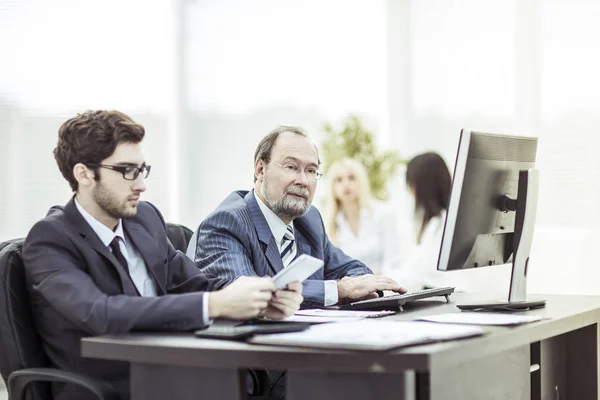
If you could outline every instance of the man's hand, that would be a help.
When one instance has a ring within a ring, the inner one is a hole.
[[[286,290],[277,290],[269,302],[267,307],[261,315],[270,319],[277,320],[286,318],[294,314],[299,309],[303,299],[301,294],[303,286],[300,282],[295,282],[288,284]]]
[[[338,292],[339,303],[379,297],[377,291],[389,290],[404,294],[407,291],[390,278],[382,276],[369,274],[353,277],[345,277],[338,281],[337,280]]]
[[[209,318],[213,319],[218,317],[242,320],[257,317],[262,311],[266,309],[276,290],[277,290],[271,277],[248,277],[242,276],[221,290],[209,293]]]

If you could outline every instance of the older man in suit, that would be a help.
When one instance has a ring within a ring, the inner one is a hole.
[[[214,212],[201,223],[190,242],[187,253],[203,271],[227,279],[243,276],[272,276],[290,264],[297,255],[308,254],[324,261],[324,267],[304,281],[304,306],[325,306],[348,301],[376,297],[381,290],[406,291],[390,278],[373,275],[370,269],[359,261],[349,257],[331,243],[326,234],[322,218],[317,209],[311,205],[318,180],[320,176],[318,151],[301,129],[283,126],[270,132],[259,144],[255,153],[254,180],[254,191],[236,191],[229,195]],[[283,398],[285,391],[285,371],[269,371],[273,382],[271,397]]]
[[[82,114],[67,121],[60,127],[58,144],[54,152],[59,168],[76,195],[63,207],[55,207],[31,229],[25,242],[23,256],[35,323],[52,366],[68,371],[76,371],[111,383],[124,400],[129,399],[129,372],[127,363],[83,359],[80,355],[80,338],[88,336],[135,331],[187,331],[205,328],[213,318],[222,317],[246,319],[262,315],[277,319],[293,314],[302,301],[300,283],[291,284],[287,290],[276,291],[272,279],[252,278],[239,279],[229,285],[230,280],[217,278],[203,273],[183,254],[174,250],[166,235],[165,221],[153,205],[140,200],[150,168],[145,162],[140,143],[144,136],[144,129],[124,114],[114,111],[95,111]],[[73,385],[54,383],[53,387],[54,399],[82,400],[92,398],[90,394]]]
[[[254,191],[236,191],[229,195],[214,212],[201,223],[190,242],[187,254],[204,271],[220,277],[230,279],[240,276],[272,276],[284,268],[298,255],[305,253],[325,261],[324,267],[304,282],[303,296],[306,306],[323,306],[378,296],[377,291],[390,290],[401,292],[405,291],[395,282],[387,277],[373,275],[370,269],[359,261],[349,257],[331,243],[326,234],[321,216],[317,209],[311,205],[320,174],[320,162],[316,148],[299,128],[282,126],[269,133],[259,144],[255,153],[254,180]]]

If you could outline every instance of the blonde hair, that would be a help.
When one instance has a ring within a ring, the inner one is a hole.
[[[359,161],[349,158],[344,158],[334,162],[331,166],[327,174],[329,182],[329,194],[327,200],[327,207],[328,213],[326,223],[326,231],[332,243],[336,244],[337,240],[337,224],[336,219],[340,209],[340,201],[336,198],[334,188],[336,179],[346,170],[355,176],[358,183],[358,201],[360,209],[366,208],[370,209],[371,205],[371,194],[369,181],[365,167]]]

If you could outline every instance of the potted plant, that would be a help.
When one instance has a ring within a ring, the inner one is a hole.
[[[325,123],[323,127],[325,135],[321,147],[323,154],[323,170],[326,175],[330,166],[337,160],[347,157],[355,159],[363,164],[367,172],[373,197],[380,200],[386,200],[388,196],[387,185],[388,180],[396,173],[399,166],[406,163],[396,152],[392,151],[379,152],[376,146],[373,133],[365,127],[358,116],[352,114],[345,118],[341,128],[336,129],[329,123]]]

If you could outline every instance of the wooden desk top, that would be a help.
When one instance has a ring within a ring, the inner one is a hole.
[[[191,333],[136,333],[111,335],[82,339],[82,355],[86,357],[143,363],[216,368],[271,368],[318,371],[357,372],[382,372],[397,373],[405,370],[432,371],[512,349],[591,325],[600,322],[600,296],[555,295],[537,296],[547,300],[547,307],[526,312],[527,315],[541,315],[550,319],[515,327],[485,327],[487,334],[480,337],[405,348],[384,352],[373,352],[258,345],[232,341],[195,338]],[[450,303],[434,300],[420,301],[410,310],[385,318],[395,320],[411,320],[421,316],[459,311],[455,303],[482,300],[463,293],[452,294]]]

